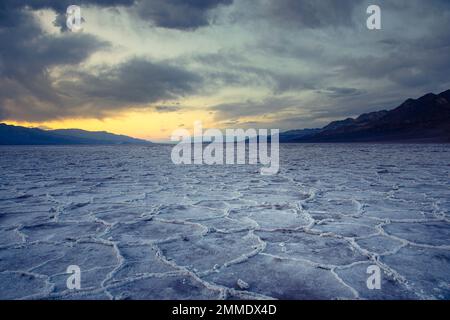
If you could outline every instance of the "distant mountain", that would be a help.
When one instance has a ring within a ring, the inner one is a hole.
[[[36,128],[29,128],[0,123],[0,145],[137,145],[144,145],[152,143],[145,140],[137,139],[122,135],[117,135],[106,132],[93,132],[76,129],[48,130],[44,130]]]
[[[280,136],[280,140],[285,143],[290,142],[295,142],[296,140],[304,138],[316,134],[322,130],[323,129],[318,128],[316,129],[305,129],[293,130],[281,133]]]
[[[289,143],[316,142],[446,142],[450,142],[450,89],[438,95],[431,93],[425,95],[418,99],[408,99],[398,107],[390,111],[386,110],[364,114],[355,119],[351,118],[339,121],[335,121],[320,129],[310,129],[290,131],[280,134],[280,142]],[[301,133],[297,137],[293,136],[293,132]]]
[[[362,127],[368,124],[373,121],[376,121],[380,119],[385,116],[388,112],[388,111],[385,110],[381,111],[369,113],[368,113],[360,115],[357,119],[349,118],[342,120],[332,122],[320,130],[336,130],[345,127],[351,126]]]

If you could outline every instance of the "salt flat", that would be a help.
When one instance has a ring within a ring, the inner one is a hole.
[[[324,144],[320,145],[280,145],[280,174],[262,177],[257,166],[242,165],[210,166],[175,166],[170,159],[171,145],[107,147],[0,147],[0,299],[409,299],[450,299],[450,145],[414,145]],[[366,268],[377,264],[382,270],[381,290],[368,290]],[[81,290],[69,290],[66,286],[68,265],[78,265],[81,270]]]

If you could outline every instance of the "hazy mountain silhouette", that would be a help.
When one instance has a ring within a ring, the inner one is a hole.
[[[141,145],[150,144],[151,142],[144,140],[132,138],[124,135],[118,135],[105,132],[92,132],[83,130],[75,129],[49,130],[44,130],[36,128],[30,128],[8,125],[1,123],[0,126],[0,145],[122,145],[137,144]]]
[[[450,142],[450,89],[437,95],[432,93],[427,94],[418,99],[408,99],[398,107],[390,111],[386,110],[364,114],[355,119],[351,118],[332,122],[321,129],[314,129],[296,130],[290,131],[280,134],[280,142],[290,143],[313,142]]]
[[[280,134],[280,143],[334,142],[450,142],[450,89],[437,95],[432,93],[427,94],[418,99],[408,99],[398,107],[389,111],[385,110],[363,114],[356,118],[348,118],[344,120],[334,121],[322,128],[292,130]],[[94,132],[77,129],[46,130],[8,125],[0,123],[0,145],[112,145],[135,144],[143,145],[152,143],[151,142],[122,135],[118,135],[106,132]]]

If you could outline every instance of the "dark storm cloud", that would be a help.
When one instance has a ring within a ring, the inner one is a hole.
[[[135,0],[85,0],[83,1],[77,1],[76,4],[82,6],[88,6],[92,5],[104,7],[120,6],[129,7],[132,12],[137,16],[155,26],[172,29],[190,30],[209,25],[211,19],[210,15],[211,11],[221,5],[229,5],[233,3],[233,0]],[[47,8],[55,10],[57,14],[54,23],[56,26],[60,27],[62,31],[66,31],[65,9],[74,2],[71,0],[65,0],[61,1],[55,0],[43,0],[34,2],[30,7],[33,9],[42,9]],[[24,3],[29,1],[18,1]]]
[[[446,0],[430,0],[425,2],[422,0],[379,0],[375,1],[369,0],[278,0],[276,1],[268,1],[266,5],[256,2],[248,2],[245,7],[248,12],[244,14],[236,14],[237,18],[254,19],[262,19],[276,25],[284,27],[305,28],[319,29],[329,27],[353,27],[357,24],[365,24],[366,18],[366,10],[369,5],[377,5],[381,7],[382,11],[407,11],[419,14],[423,14],[432,12],[437,15],[441,15],[443,10],[447,10],[450,6],[450,1]],[[405,19],[405,23],[414,23],[412,16],[409,16],[411,20]]]
[[[2,86],[0,97],[9,103],[1,104],[8,107],[0,107],[0,115],[5,119],[10,119],[32,121],[38,121],[68,117],[105,117],[115,111],[130,107],[139,108],[149,108],[151,103],[177,98],[195,92],[201,84],[201,78],[180,68],[163,63],[156,64],[142,59],[133,59],[112,68],[107,67],[94,73],[79,72],[70,74],[70,80],[60,80],[56,83],[50,82],[48,78],[32,78],[32,87],[26,87],[22,84],[1,80]],[[175,112],[181,108],[174,106],[158,106],[154,108],[157,112]],[[13,108],[7,108],[13,103]],[[35,94],[30,94],[31,90]]]
[[[26,109],[33,106],[28,105],[31,101],[50,102],[55,104],[60,102],[60,95],[53,90],[49,73],[49,69],[54,66],[75,65],[83,61],[93,53],[101,49],[105,49],[109,44],[90,35],[74,34],[69,34],[63,37],[49,35],[44,32],[29,10],[49,8],[57,10],[64,8],[70,1],[37,1],[3,0],[0,5],[0,106],[2,119],[15,113],[15,109],[19,108],[18,113],[26,116]],[[108,1],[91,1],[89,3],[106,4]],[[119,1],[109,1],[111,4]]]
[[[175,99],[194,92],[202,85],[202,78],[181,68],[166,62],[161,62],[155,63],[145,59],[135,58],[112,67],[106,67],[96,70],[92,73],[80,73],[73,79],[66,81],[60,81],[58,88],[72,97],[77,105],[94,104],[96,108],[95,112],[101,115],[101,113],[130,106],[143,107],[148,107],[148,103],[153,103],[158,101]],[[80,107],[80,111],[85,111]],[[163,111],[161,107],[158,111]]]
[[[74,65],[78,64],[97,51],[108,47],[109,44],[90,35],[72,34],[63,37],[57,36],[51,36],[43,32],[39,24],[29,12],[15,7],[9,11],[3,6],[0,13],[7,18],[0,26],[0,115],[4,118],[23,120],[31,109],[36,108],[38,114],[44,103],[50,103],[56,105],[61,102],[61,96],[54,90],[49,72],[50,68],[55,66]]]
[[[133,12],[138,16],[144,20],[159,27],[185,30],[192,29],[208,25],[211,19],[210,15],[211,11],[221,5],[229,5],[233,3],[233,0],[132,0],[80,0],[76,1],[70,0],[3,0],[0,6],[0,21],[7,21],[13,17],[8,14],[4,15],[3,12],[10,12],[17,9],[22,9],[26,7],[32,10],[47,9],[53,9],[56,13],[54,24],[59,27],[64,31],[66,30],[65,15],[67,7],[74,4],[84,7],[90,6],[109,7],[119,6],[130,7]]]
[[[314,29],[328,27],[332,27],[349,26],[353,24],[353,11],[365,1],[363,0],[288,0],[250,1],[240,0],[238,9],[231,16],[231,20],[236,23],[252,23],[258,20],[267,22],[271,25],[297,29],[302,28],[310,28]]]
[[[398,85],[406,87],[420,87],[432,83],[445,83],[449,81],[448,70],[450,70],[450,60],[448,52],[450,52],[450,31],[446,33],[435,34],[433,39],[420,39],[415,41],[407,40],[396,43],[395,47],[383,56],[367,56],[341,60],[344,73],[348,76],[370,79],[374,80],[381,79],[386,79]],[[448,27],[450,30],[450,23]]]
[[[32,10],[50,9],[55,11],[55,16],[54,25],[58,27],[63,31],[67,31],[66,22],[66,16],[65,16],[67,7],[74,4],[79,5],[83,7],[92,6],[109,7],[122,5],[123,6],[130,6],[134,4],[135,0],[79,0],[74,2],[73,0],[2,0],[0,4],[0,26],[10,26],[17,25],[23,22],[21,19],[23,19],[22,11],[26,8]]]
[[[25,2],[17,1],[8,6],[2,3],[0,13],[3,18],[0,24],[0,119],[35,121],[40,121],[70,116],[101,116],[113,110],[124,108],[132,104],[142,108],[146,104],[162,100],[175,98],[194,91],[201,81],[200,77],[164,62],[158,63],[136,58],[111,67],[102,67],[95,70],[85,71],[77,67],[95,52],[109,48],[110,44],[91,35],[78,33],[66,33],[58,35],[51,35],[44,32],[29,10],[22,7]],[[57,9],[66,5],[55,1],[36,1],[32,3],[32,8],[50,8]],[[101,5],[110,5],[116,3],[126,3],[126,1],[85,1],[81,3]],[[55,78],[51,71],[54,66],[66,71]]]
[[[363,56],[343,57],[335,62],[342,67],[342,72],[348,77],[364,78],[375,81],[380,80],[389,80],[392,87],[416,88],[418,90],[439,90],[441,85],[447,85],[450,79],[447,72],[450,68],[450,60],[448,52],[450,52],[450,1],[445,0],[432,0],[425,2],[416,0],[400,1],[395,2],[385,0],[380,3],[383,13],[391,13],[384,15],[384,38],[373,44],[374,49],[383,49],[381,54],[368,54]],[[397,22],[402,22],[405,34],[395,34],[392,26]]]
[[[277,23],[282,25],[302,27],[313,28],[320,28],[330,26],[337,27],[335,26],[350,25],[352,22],[353,9],[363,1],[359,0],[319,0],[278,0],[276,1],[269,1],[266,14]]]
[[[108,7],[121,5],[126,6],[130,6],[134,4],[135,0],[79,0],[74,2],[73,0],[2,0],[0,4],[0,25],[9,25],[16,24],[21,21],[18,12],[25,8],[33,10],[48,9],[53,9],[56,13],[65,14],[67,7],[74,4],[82,6],[90,6],[92,5],[104,7]]]
[[[182,0],[149,0],[147,1],[141,1],[137,2],[136,9],[137,14],[143,19],[159,27],[175,29],[190,30],[205,26],[210,23],[210,11],[215,8],[221,5],[230,5],[234,0],[192,0],[188,1]]]
[[[104,7],[108,7],[122,5],[128,6],[134,4],[135,0],[79,0],[75,1],[71,0],[2,0],[1,8],[5,10],[9,10],[27,7],[34,10],[41,9],[52,9],[56,11],[65,11],[67,7],[74,4],[82,6],[94,5]]]

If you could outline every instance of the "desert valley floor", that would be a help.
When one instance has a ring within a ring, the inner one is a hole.
[[[170,145],[107,147],[0,147],[0,299],[450,299],[450,145],[416,145],[324,144],[320,145],[282,145],[280,152],[280,174],[272,176],[261,176],[257,166],[175,166],[170,162]],[[81,269],[81,290],[70,290],[66,288],[67,268],[75,264]],[[376,264],[382,271],[381,290],[367,289],[367,267]]]

